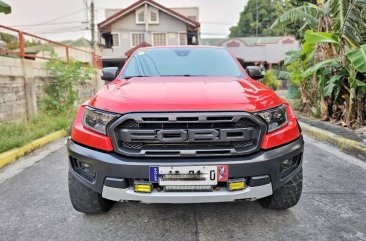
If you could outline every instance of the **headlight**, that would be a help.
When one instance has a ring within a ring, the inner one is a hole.
[[[286,107],[285,105],[282,105],[279,107],[264,111],[258,113],[259,116],[267,123],[268,127],[268,133],[272,132],[280,128],[288,123],[288,118],[287,114]]]
[[[117,114],[97,110],[86,106],[83,118],[83,125],[88,128],[102,134],[106,135],[106,133],[107,125],[113,120],[120,116]]]

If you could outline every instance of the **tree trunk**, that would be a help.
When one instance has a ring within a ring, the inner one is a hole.
[[[350,92],[349,101],[347,117],[346,123],[349,128],[354,128],[354,123],[356,122],[357,116],[357,111],[355,99],[356,97],[356,92],[355,88],[350,88]]]
[[[328,98],[326,97],[321,96],[320,103],[320,110],[321,120],[324,121],[329,121],[329,113]]]

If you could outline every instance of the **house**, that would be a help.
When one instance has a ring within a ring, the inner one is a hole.
[[[198,8],[168,8],[159,4],[152,0],[140,0],[124,9],[106,9],[106,19],[98,24],[100,43],[102,47],[102,51],[103,67],[116,66],[121,67],[132,52],[137,48],[141,46],[189,45],[195,45],[199,43],[199,29],[200,25],[198,21],[199,15]]]
[[[224,47],[228,49],[241,63],[243,66],[254,65],[262,65],[267,69],[272,67],[272,65],[280,65],[284,60],[287,52],[294,50],[299,50],[300,46],[298,41],[294,37],[290,36],[279,36],[275,37],[249,37],[237,38],[215,39],[202,39],[202,45],[212,45]]]

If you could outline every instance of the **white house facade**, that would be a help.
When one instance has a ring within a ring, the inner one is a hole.
[[[131,53],[136,48],[142,46],[190,45],[198,44],[199,28],[200,24],[196,21],[198,18],[198,8],[181,8],[169,9],[151,0],[141,0],[122,10],[112,9],[106,10],[106,19],[98,25],[100,37],[100,43],[103,49],[102,54],[103,62],[104,66],[114,66],[118,63],[122,63]]]

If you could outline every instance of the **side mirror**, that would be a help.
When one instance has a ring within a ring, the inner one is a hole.
[[[101,79],[107,81],[111,81],[115,79],[116,79],[118,72],[118,67],[107,67],[102,69],[102,74]]]
[[[254,66],[248,66],[247,68],[246,66],[246,71],[251,78],[257,80],[262,79],[264,76],[261,71],[260,67]]]

